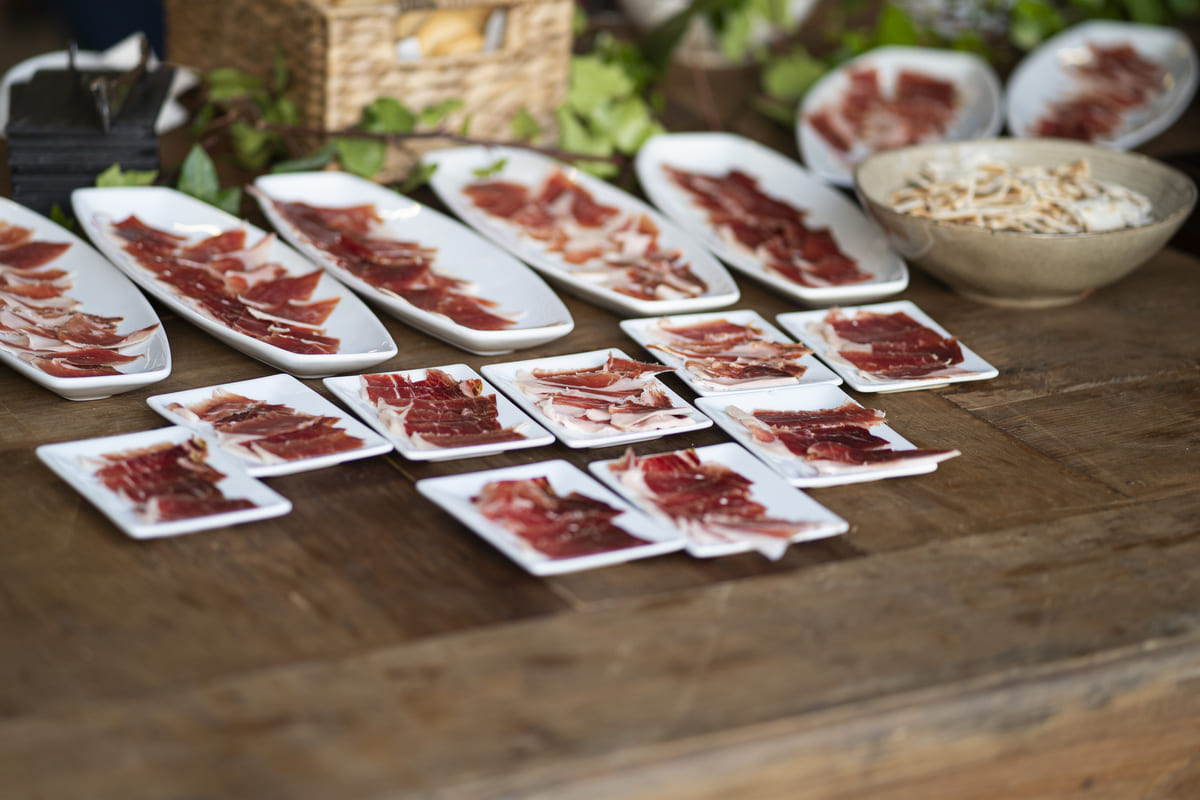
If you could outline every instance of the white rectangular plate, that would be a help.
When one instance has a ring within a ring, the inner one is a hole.
[[[810,324],[821,322],[829,310],[816,310],[805,312],[792,312],[778,315],[776,319],[783,328],[807,345],[854,389],[861,392],[891,392],[935,388],[954,383],[990,379],[998,376],[998,370],[959,341],[964,361],[954,366],[966,371],[956,375],[908,379],[881,379],[869,376],[834,354],[825,339],[819,334],[809,329]],[[866,306],[848,307],[841,309],[849,317],[860,311],[866,311],[887,314],[904,311],[913,319],[945,337],[953,336],[910,301],[896,301]]]
[[[533,400],[516,385],[518,372],[536,369],[559,371],[584,369],[602,366],[611,354],[621,358],[630,358],[617,348],[599,350],[548,358],[533,359],[525,361],[483,365],[482,373],[529,414],[554,434],[565,445],[572,448],[594,448],[633,443],[706,428],[712,425],[711,420],[691,407],[686,401],[659,380],[653,379],[675,407],[686,409],[689,422],[679,426],[654,430],[610,433],[606,432],[589,433],[572,431],[546,417]]]
[[[160,325],[148,339],[132,347],[121,349],[122,353],[140,356],[137,360],[118,366],[119,375],[58,378],[28,363],[6,350],[0,348],[0,361],[41,386],[69,400],[97,399],[143,387],[164,379],[170,374],[172,363],[168,340],[155,311],[137,288],[86,242],[50,220],[6,198],[0,198],[0,221],[33,230],[35,240],[71,243],[70,248],[43,268],[60,268],[69,272],[72,287],[65,293],[80,302],[79,312],[108,317],[122,317],[118,332],[126,335],[154,324]]]
[[[607,489],[578,468],[566,461],[556,460],[471,473],[418,480],[416,486],[419,491],[531,574],[548,575],[579,571],[683,550],[685,540],[673,527],[660,525],[632,507],[620,497]],[[577,492],[624,511],[613,523],[636,537],[645,540],[647,544],[579,557],[552,558],[538,551],[502,526],[480,514],[472,501],[486,484],[493,481],[530,479],[545,476],[554,490],[561,497]]]
[[[887,46],[873,49],[827,73],[806,94],[799,111],[796,125],[800,152],[807,167],[823,179],[840,186],[852,187],[854,165],[869,153],[862,147],[849,154],[840,154],[819,135],[808,121],[808,116],[827,104],[839,102],[849,86],[848,70],[869,66],[877,70],[881,90],[885,97],[890,96],[892,86],[901,71],[912,70],[952,82],[957,88],[961,104],[941,141],[953,141],[995,137],[1004,123],[1003,91],[995,72],[987,62],[972,53],[932,48]]]
[[[791,485],[779,475],[737,444],[725,443],[695,449],[702,463],[717,462],[733,470],[752,482],[751,497],[766,508],[765,516],[793,520],[807,520],[820,523],[819,527],[815,527],[793,538],[792,543],[825,538],[844,533],[850,528],[848,523]],[[674,523],[651,503],[622,484],[617,476],[608,467],[618,459],[590,462],[589,469],[603,482],[654,519],[672,527]],[[716,557],[754,550],[753,544],[742,541],[703,543],[689,540],[687,548],[691,555],[701,558]]]
[[[748,387],[711,385],[694,376],[683,360],[673,354],[648,347],[663,340],[656,333],[660,320],[675,325],[722,319],[741,325],[752,325],[762,330],[765,340],[792,343],[789,338],[753,310],[735,310],[726,312],[710,312],[699,314],[624,320],[619,324],[622,330],[662,363],[674,368],[678,376],[698,395],[719,395],[756,390],[762,387]],[[807,369],[799,378],[791,379],[789,385],[841,384],[842,379],[811,354],[799,360]]]
[[[857,483],[932,472],[937,468],[937,459],[916,459],[889,465],[829,465],[820,471],[803,458],[769,448],[760,443],[745,426],[728,415],[728,408],[735,407],[748,413],[758,410],[816,410],[840,407],[848,402],[857,405],[849,396],[834,386],[812,386],[775,389],[729,396],[701,398],[696,404],[738,442],[795,486],[810,488]],[[897,451],[917,448],[884,422],[870,427],[871,433],[888,441],[892,449]]]
[[[240,461],[250,475],[257,477],[275,476],[313,470],[339,463],[383,454],[393,450],[392,444],[290,375],[278,374],[250,380],[152,396],[146,400],[152,409],[174,424],[191,429],[215,444],[219,443],[218,435],[211,424],[188,419],[170,408],[174,404],[188,406],[209,400],[217,390],[221,389],[250,399],[273,404],[283,404],[296,411],[312,415],[338,418],[336,426],[349,435],[362,440],[362,446],[353,450],[270,464],[253,458],[244,458],[235,453],[229,455]]]
[[[162,282],[125,252],[107,228],[133,214],[148,225],[197,241],[236,227],[246,228],[248,247],[265,237],[266,232],[197,199],[165,187],[80,188],[72,193],[72,204],[81,226],[104,255],[146,291],[188,321],[245,354],[277,368],[305,378],[358,370],[383,362],[396,354],[397,348],[387,330],[359,298],[327,274],[322,274],[312,299],[339,297],[338,305],[322,327],[327,335],[341,340],[337,354],[303,354],[290,352],[229,328],[196,310],[191,299],[180,297],[173,288]],[[283,266],[291,276],[310,272],[318,268],[281,242],[274,242],[268,259]]]
[[[472,353],[490,355],[543,344],[568,334],[573,328],[573,319],[564,304],[543,280],[527,266],[459,222],[366,179],[344,172],[325,172],[266,175],[255,180],[259,205],[274,227],[296,248],[364,297],[406,323],[433,336]],[[450,276],[473,283],[478,297],[498,303],[495,312],[517,318],[513,327],[489,332],[464,326],[439,313],[423,310],[392,292],[376,288],[340,265],[335,258],[310,243],[278,212],[271,201],[300,202],[323,207],[343,207],[372,204],[383,221],[382,235],[437,248],[436,269]]]
[[[1025,57],[1012,73],[1007,86],[1007,111],[1008,127],[1014,137],[1031,137],[1033,126],[1048,112],[1050,104],[1068,98],[1078,87],[1078,78],[1069,71],[1069,65],[1084,57],[1089,43],[1100,45],[1130,44],[1142,57],[1159,65],[1166,72],[1162,91],[1145,107],[1130,111],[1112,135],[1094,142],[1118,150],[1135,148],[1170,127],[1188,107],[1197,89],[1200,69],[1195,48],[1183,30],[1172,27],[1103,20],[1096,20],[1073,26],[1045,42]]]
[[[639,180],[648,197],[663,212],[735,269],[806,305],[825,305],[876,300],[905,290],[909,277],[906,265],[889,244],[885,235],[851,200],[782,154],[741,136],[725,133],[683,133],[654,136],[639,151],[635,162]],[[843,252],[857,262],[860,269],[875,276],[871,280],[853,284],[823,287],[804,286],[768,269],[762,258],[738,243],[721,235],[708,221],[708,214],[663,171],[666,166],[709,175],[722,175],[736,168],[754,178],[762,192],[805,212],[804,222],[810,229],[828,228]]]
[[[418,461],[423,460],[435,461],[475,457],[507,451],[548,445],[554,443],[554,437],[512,403],[492,385],[467,365],[462,363],[434,367],[459,380],[478,379],[482,381],[483,394],[496,394],[498,421],[501,427],[513,428],[527,437],[521,440],[448,448],[418,447],[405,437],[390,430],[379,418],[377,410],[362,398],[360,376],[345,376],[324,379],[323,383],[346,405],[394,446],[399,453],[410,460]],[[421,368],[394,372],[412,381],[425,379],[427,369]]]
[[[151,446],[163,442],[178,443],[195,436],[192,430],[176,426],[160,429],[100,438],[42,445],[36,451],[39,458],[129,536],[136,539],[148,539],[189,533],[281,516],[289,512],[293,506],[288,500],[248,474],[239,462],[210,443],[207,462],[226,476],[218,485],[224,496],[232,498],[246,498],[257,505],[253,508],[201,517],[154,524],[148,524],[139,520],[128,503],[94,477],[94,471],[82,459]]]
[[[424,156],[424,162],[438,165],[430,184],[444,204],[467,223],[559,285],[588,301],[621,314],[643,316],[705,310],[726,306],[738,301],[739,291],[733,279],[719,262],[681,229],[644,203],[611,184],[533,152],[513,148],[477,146],[434,151]],[[649,216],[660,231],[659,240],[664,249],[680,249],[696,275],[707,283],[708,291],[697,297],[643,301],[597,285],[579,276],[570,264],[521,232],[517,227],[480,211],[463,191],[466,186],[482,180],[508,180],[536,188],[554,169],[562,169],[600,202],[620,209]],[[485,179],[478,177],[474,171],[486,169],[502,161],[505,165],[499,172]]]

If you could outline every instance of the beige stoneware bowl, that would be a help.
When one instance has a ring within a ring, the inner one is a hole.
[[[865,208],[887,233],[892,245],[912,264],[922,268],[964,296],[987,304],[1026,308],[1052,307],[1076,302],[1097,289],[1121,279],[1156,254],[1187,219],[1197,200],[1197,187],[1186,174],[1148,157],[1068,140],[1046,139],[994,139],[923,145],[875,154],[861,163],[855,173],[856,190]],[[1086,157],[1096,178],[1111,181],[1144,194],[1151,200],[1153,221],[1147,225],[1110,232],[1059,235],[993,231],[969,225],[922,218],[896,212],[887,205],[887,198],[927,161],[969,158],[978,153],[1019,166],[1034,165],[1054,166]]]

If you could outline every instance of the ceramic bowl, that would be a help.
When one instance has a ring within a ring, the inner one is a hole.
[[[1197,187],[1186,174],[1148,157],[1073,141],[1050,139],[993,139],[917,146],[876,154],[861,163],[855,171],[855,186],[861,202],[904,258],[966,297],[993,305],[1033,308],[1067,305],[1128,275],[1162,249],[1189,216],[1197,200]],[[1083,158],[1089,161],[1094,178],[1114,182],[1146,195],[1151,202],[1153,220],[1146,225],[1114,231],[1076,234],[1039,234],[990,230],[970,225],[922,218],[891,210],[886,199],[927,161],[968,159],[978,154],[1016,166],[1033,165],[1055,166]]]

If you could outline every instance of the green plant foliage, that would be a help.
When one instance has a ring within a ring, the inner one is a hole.
[[[491,177],[502,171],[507,164],[507,158],[501,158],[490,165],[472,170],[472,172],[476,177],[483,178]]]
[[[383,168],[386,160],[387,143],[378,139],[350,137],[339,137],[334,140],[339,162],[346,170],[362,177],[371,178]]]
[[[95,186],[104,188],[115,187],[147,186],[153,184],[158,175],[157,171],[151,170],[147,171],[133,170],[123,171],[118,163],[114,163],[98,175],[95,180]]]
[[[424,162],[419,162],[409,173],[405,179],[396,189],[401,193],[407,194],[428,183],[431,178],[436,171],[438,165],[434,163]]]
[[[198,144],[194,144],[182,164],[176,188],[180,191],[235,215],[239,213],[241,198],[241,189],[237,187],[221,188],[214,162],[205,150]]]
[[[64,210],[58,203],[54,203],[51,207],[49,217],[52,221],[69,230],[75,231],[77,224],[75,219],[64,211]]]
[[[510,123],[510,132],[514,139],[521,141],[536,142],[541,138],[542,130],[537,121],[526,108],[522,107],[514,116]]]
[[[1009,37],[1014,46],[1021,50],[1030,50],[1065,27],[1066,23],[1063,17],[1055,7],[1040,0],[1019,0],[1013,7],[1010,16]]]
[[[769,61],[764,66],[762,73],[762,85],[768,96],[789,101],[798,101],[818,79],[828,71],[828,65],[814,57],[802,46]]]
[[[435,127],[442,124],[450,114],[463,108],[464,104],[462,100],[456,98],[445,100],[432,106],[427,107],[421,110],[418,115],[419,124],[429,127]]]
[[[329,142],[305,156],[280,162],[272,166],[271,172],[276,173],[299,172],[319,170],[331,163],[337,154],[337,149],[335,143]]]

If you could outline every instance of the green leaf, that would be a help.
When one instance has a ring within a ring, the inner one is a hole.
[[[346,170],[363,177],[372,178],[383,168],[386,158],[386,143],[377,140],[362,138],[343,137],[335,140],[335,145],[340,163]]]
[[[220,68],[207,73],[205,78],[210,99],[215,102],[226,102],[262,90],[263,86],[262,81],[254,76],[233,68]]]
[[[190,129],[191,136],[195,138],[200,136],[208,125],[212,120],[215,114],[215,107],[212,102],[204,103],[193,119]]]
[[[1139,23],[1160,25],[1166,22],[1166,10],[1160,0],[1123,0],[1123,4],[1132,20]]]
[[[283,161],[275,164],[270,171],[274,173],[299,172],[318,170],[328,165],[336,154],[336,146],[332,143],[328,143],[308,155],[293,159]]]
[[[404,181],[396,188],[400,193],[407,194],[426,184],[436,171],[438,166],[436,163],[424,162],[420,162],[412,168]]]
[[[876,45],[887,45],[912,46],[919,44],[919,37],[916,27],[906,11],[890,3],[886,3],[881,11],[876,31]]]
[[[274,50],[271,88],[272,92],[278,95],[284,92],[288,87],[290,80],[290,73],[281,48],[277,45]]]
[[[748,55],[755,26],[754,13],[749,9],[743,9],[736,12],[731,12],[723,17],[717,31],[717,39],[719,48],[722,53],[730,62],[741,63]]]
[[[52,221],[69,230],[74,230],[76,226],[76,220],[64,211],[58,203],[54,203],[51,208],[49,217]]]
[[[409,109],[393,97],[379,97],[363,108],[363,114],[362,129],[371,133],[384,134],[404,134],[413,132],[416,126],[417,116]]]
[[[1200,15],[1200,0],[1168,0],[1168,4],[1175,15],[1181,18],[1188,18]]]
[[[448,99],[420,110],[418,117],[421,124],[429,127],[433,127],[441,124],[447,116],[463,107],[465,103],[459,99]]]
[[[796,106],[794,102],[784,101],[775,98],[765,97],[755,98],[754,105],[755,109],[768,118],[782,125],[790,127],[794,126],[796,121]]]
[[[986,59],[990,59],[991,51],[983,37],[976,31],[965,31],[957,36],[950,44],[951,48],[956,51],[973,53]]]
[[[180,191],[206,202],[213,202],[220,190],[216,168],[210,156],[199,144],[194,144],[183,161],[176,188]]]
[[[567,105],[584,116],[597,106],[615,98],[627,96],[633,92],[633,83],[623,69],[618,65],[606,63],[594,55],[572,57],[567,98]]]
[[[583,8],[576,3],[573,7],[572,28],[573,37],[579,37],[586,33],[588,28],[589,23],[587,15]]]
[[[694,17],[700,14],[713,15],[726,11],[738,9],[745,0],[692,0],[682,10],[663,21],[644,38],[643,49],[649,62],[659,71],[665,70],[673,52],[685,35]]]
[[[219,190],[211,200],[211,204],[235,216],[240,216],[240,210],[242,191],[240,187],[229,187]]]
[[[157,171],[152,170],[146,171],[136,170],[122,171],[119,164],[114,163],[95,178],[95,186],[104,188],[115,187],[146,186],[152,184],[157,177]]]
[[[1052,35],[1063,29],[1065,23],[1059,12],[1052,6],[1040,0],[1018,0],[1010,13],[1009,39],[1020,50],[1030,50]]]
[[[497,174],[502,171],[507,164],[507,158],[501,158],[490,165],[472,170],[473,175],[480,178],[486,178]]]
[[[236,121],[229,127],[230,139],[236,159],[241,166],[251,170],[259,170],[265,167],[274,155],[279,141],[278,136],[269,131],[261,130],[246,122]]]
[[[464,118],[459,130],[459,134],[462,136],[468,136],[469,134],[471,125],[473,121],[473,114],[468,113]]]
[[[269,103],[264,112],[264,117],[268,122],[279,125],[294,126],[300,124],[300,114],[298,106],[291,100],[285,97],[278,97]]]
[[[541,138],[542,130],[538,122],[526,108],[522,107],[516,113],[510,123],[510,132],[515,140],[535,142]]]
[[[618,151],[627,154],[635,153],[650,136],[657,132],[661,132],[661,128],[652,117],[648,107],[639,97],[628,97],[595,109],[589,119],[591,129],[606,131]]]
[[[594,133],[574,114],[566,106],[561,106],[555,111],[560,133],[560,146],[567,151],[589,155],[608,156],[614,153],[614,145],[612,139],[606,135]],[[576,166],[600,177],[611,177],[620,172],[615,164],[585,160],[575,161]]]
[[[761,78],[764,91],[769,95],[775,98],[794,101],[800,100],[813,84],[827,72],[826,65],[810,55],[806,49],[800,47],[771,61],[764,65]]]

